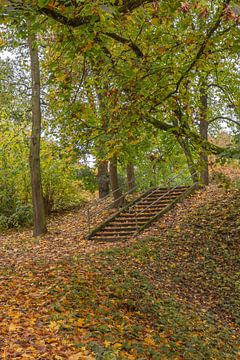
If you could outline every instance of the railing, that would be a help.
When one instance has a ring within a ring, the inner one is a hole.
[[[95,210],[96,206],[100,205],[105,201],[106,201],[112,197],[117,191],[121,190],[123,190],[119,187],[104,197],[96,200],[92,202],[91,206],[88,206],[87,211],[87,226],[88,234],[90,234],[93,227],[96,225],[95,222],[98,216],[108,210],[112,207],[113,202],[107,204],[102,206],[99,210]],[[176,185],[175,187],[170,189],[167,193],[164,193],[161,197],[154,201],[146,208],[141,212],[137,212],[137,210],[136,206],[133,206],[132,208],[135,214],[136,225],[138,229],[137,218],[137,216],[142,214],[144,211],[148,209],[167,195],[172,191],[178,187],[180,185]],[[135,191],[138,187],[136,184],[135,186],[126,192],[122,194],[119,198],[113,200],[116,202],[122,198],[125,199],[127,195],[128,195]],[[186,168],[179,173],[175,175],[167,181],[167,185],[170,186],[170,182],[171,183],[176,179],[180,177],[186,170]],[[148,199],[152,195],[159,190],[159,187],[156,187],[149,189],[149,194],[146,196],[144,196],[144,200]],[[187,179],[192,178],[192,174],[187,177]],[[117,214],[119,211],[118,209],[115,213]],[[111,215],[114,216],[114,214]]]
[[[102,203],[108,199],[110,199],[118,190],[122,191],[122,189],[120,187],[112,191],[107,195],[103,198],[97,199],[90,205],[92,206],[87,208],[87,221],[88,233],[92,232],[91,231],[91,227],[98,215],[110,209],[113,203],[107,204],[100,209],[96,211],[91,211],[91,207],[101,204]],[[126,196],[130,194],[136,190],[137,189],[137,185],[135,185],[135,186],[126,192],[122,193],[120,197],[116,199],[114,199],[114,202],[118,202],[118,200],[126,198]]]
[[[160,200],[161,200],[172,192],[179,187],[179,185],[175,185],[177,186],[171,188],[161,196],[159,197],[148,205],[148,206],[141,211],[137,211],[137,207],[136,209],[137,204],[133,206],[133,211],[131,211],[135,214],[136,230],[137,228],[136,232],[138,231],[140,227],[138,223],[138,217],[145,213],[146,211],[147,210],[151,208],[156,204],[160,202]],[[146,199],[160,189],[159,187],[154,190],[156,191],[151,192],[148,196],[144,197],[144,201]],[[192,176],[192,174],[188,176],[187,179],[190,179]],[[192,186],[196,185],[197,183],[196,181]],[[180,174],[181,175],[182,172],[176,176],[177,178]],[[194,175],[198,174],[195,171]]]

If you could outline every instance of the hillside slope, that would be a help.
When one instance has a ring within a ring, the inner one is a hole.
[[[65,217],[53,219],[50,234],[40,239],[32,239],[28,237],[28,232],[10,233],[1,238],[0,247],[1,258],[0,275],[0,359],[67,359],[71,360],[90,359],[114,360],[121,359],[167,359],[236,359],[240,356],[239,349],[239,311],[240,288],[239,284],[240,192],[236,190],[227,191],[216,187],[210,187],[204,192],[200,192],[187,200],[139,238],[126,243],[108,244],[88,244],[76,236],[79,213],[72,213]]]

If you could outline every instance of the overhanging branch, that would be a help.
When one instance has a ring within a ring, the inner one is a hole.
[[[137,57],[142,58],[144,55],[138,46],[130,40],[123,37],[115,33],[109,32],[105,32],[107,33],[102,33],[105,35],[123,44],[126,44],[133,50]]]
[[[100,16],[96,15],[85,16],[79,15],[71,17],[64,14],[56,8],[48,6],[44,6],[46,7],[38,8],[38,11],[42,13],[63,24],[73,27],[77,27],[91,23],[98,22],[100,21]],[[122,1],[116,0],[114,4],[112,5],[116,7],[116,13],[123,15],[136,9],[146,3],[154,2],[154,0],[128,0]],[[85,4],[81,3],[81,7]],[[77,9],[75,7],[75,12]]]
[[[173,125],[165,123],[164,122],[151,117],[147,117],[146,121],[151,124],[155,127],[160,130],[167,131],[178,137],[185,137],[192,141],[193,145],[198,146],[213,154],[219,155],[225,151],[225,148],[223,148],[211,143],[208,141],[204,139],[199,135],[190,129],[189,128],[177,127]]]
[[[223,6],[221,11],[216,22],[209,28],[205,37],[196,55],[185,71],[180,77],[176,84],[175,85],[175,89],[174,89],[167,94],[162,100],[157,103],[153,105],[152,109],[160,105],[177,93],[182,82],[186,77],[188,74],[194,67],[198,61],[202,56],[209,41],[221,24],[222,19],[225,13],[225,9],[228,4],[229,6],[229,4],[231,0],[227,0],[223,2]]]
[[[240,121],[238,121],[226,116],[217,116],[213,118],[208,121],[209,125],[210,124],[217,120],[222,120],[226,122],[232,122],[239,126],[240,126]]]

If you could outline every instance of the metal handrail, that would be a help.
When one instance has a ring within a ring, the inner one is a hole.
[[[88,226],[88,230],[90,234],[91,228],[91,219],[95,219],[99,214],[110,208],[111,204],[108,204],[102,208],[98,211],[96,211],[90,215],[90,207],[87,208],[87,212]],[[117,201],[122,198],[134,191],[136,188],[137,190],[137,184],[136,186],[132,188],[126,192],[122,194],[119,198],[118,198],[113,201]],[[119,187],[113,191],[104,198],[105,199],[116,192],[117,190],[121,190],[121,188]]]
[[[109,197],[113,195],[116,191],[121,190],[121,187],[118,187],[118,188],[112,191],[112,190],[106,195],[104,197],[95,199],[93,202],[93,204],[100,203],[107,199]],[[136,186],[129,190],[127,193],[130,192],[134,191],[137,187],[137,184]],[[134,176],[130,181],[131,181],[135,180]]]
[[[130,193],[138,187],[136,185],[135,187],[130,190],[129,190],[121,195],[120,197],[114,200],[115,201],[117,201],[124,197],[126,195]],[[104,210],[108,209],[110,205],[106,205],[105,207],[98,211],[93,214],[93,215],[97,215],[103,211]],[[119,188],[115,190],[118,190],[122,188],[119,187]]]
[[[119,186],[118,188],[114,190],[109,192],[110,193],[105,196],[101,198],[95,199],[93,202],[94,204],[103,202],[105,200],[111,196],[117,191],[121,189]],[[184,170],[181,171],[181,172],[174,177],[169,179],[168,182],[168,183],[175,179],[176,177],[184,172]],[[136,186],[127,192],[127,193],[133,191],[137,188],[137,184]],[[134,178],[130,179],[133,180],[134,180]],[[191,167],[193,166],[188,166]]]
[[[95,219],[99,214],[110,208],[111,204],[107,204],[102,208],[101,209],[90,214],[90,207],[87,208],[87,209],[88,231],[91,232],[91,220]],[[97,204],[101,203],[112,195],[117,191],[121,189],[119,186],[118,188],[113,191],[112,191],[104,197],[100,199],[96,199],[95,203],[94,204],[98,203]],[[178,185],[176,185],[175,188],[170,189],[167,193],[165,193],[159,198],[148,206],[145,210],[152,206],[153,205],[170,192],[175,189]],[[135,185],[136,186],[121,195],[118,199],[114,199],[117,201],[128,194],[134,191],[139,186]],[[175,175],[167,181],[168,184],[178,177],[183,173],[184,173],[185,169],[184,168],[181,172]],[[150,190],[149,194],[143,199],[146,199],[153,194],[159,190],[159,187],[157,187],[152,191]],[[136,205],[132,208],[135,209],[135,216],[136,218],[136,214],[140,215],[145,211],[143,211],[139,213],[136,212]],[[193,175],[191,174],[187,179],[191,177]],[[137,223],[137,218],[136,220],[136,225]],[[196,174],[196,173],[197,172],[193,173]],[[138,224],[137,227],[138,229]]]
[[[100,203],[107,199],[108,198],[116,192],[116,191],[120,189],[120,187],[114,190],[115,191],[110,191],[108,194],[101,198],[98,198],[93,201],[93,204]]]
[[[152,207],[153,205],[157,203],[167,195],[169,194],[176,189],[179,185],[176,185],[176,186],[168,190],[169,191],[165,193],[160,197],[156,200],[149,204],[145,209],[140,212],[136,212],[136,208],[134,212],[136,217],[137,216],[138,216],[142,214],[148,209]],[[191,175],[186,178],[188,179],[193,175]],[[139,228],[137,224],[137,229]],[[195,171],[194,176],[196,173]],[[193,185],[196,184],[195,182]],[[157,191],[159,189],[158,187]],[[134,207],[136,207],[135,205]]]
[[[168,180],[168,184],[169,183],[180,176],[184,171],[183,169],[182,171],[174,176]],[[158,186],[155,190],[154,188],[154,191],[150,192],[145,198],[146,199],[160,189],[159,188]],[[191,174],[188,178],[187,176],[187,179],[192,176]]]

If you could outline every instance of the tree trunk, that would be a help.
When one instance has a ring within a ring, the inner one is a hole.
[[[127,176],[128,188],[128,189],[130,192],[134,190],[136,186],[135,180],[135,176],[134,165],[132,163],[128,163],[126,167]]]
[[[31,71],[32,85],[32,128],[30,148],[30,165],[31,179],[32,193],[33,215],[34,225],[33,232],[33,236],[38,236],[43,234],[47,232],[46,221],[44,207],[44,201],[43,196],[41,179],[40,160],[40,146],[41,124],[41,116],[40,93],[40,73],[38,52],[38,48],[36,42],[36,37],[29,33],[28,40],[29,49],[30,53]]]
[[[98,114],[100,119],[100,125],[104,133],[106,134],[108,129],[108,113],[109,115],[107,104],[107,96],[108,84],[104,83],[101,87],[101,76],[99,73],[99,69],[95,69],[92,65],[91,70],[92,74],[98,79],[94,83],[94,92],[97,96],[97,104],[90,100],[92,107],[94,107],[96,114]],[[108,168],[108,161],[104,160],[106,157],[106,149],[105,142],[100,136],[98,147],[97,145],[98,151],[98,184],[99,198],[102,198],[108,195],[110,191],[109,186],[110,184]],[[91,99],[90,92],[88,95],[89,99]]]
[[[116,158],[112,158],[110,162],[110,178],[111,186],[113,194],[114,202],[113,206],[117,208],[118,207],[122,206],[124,202],[124,200],[121,189],[120,190],[118,181],[117,164],[117,160]]]
[[[108,195],[110,191],[109,188],[109,181],[108,166],[108,162],[106,161],[100,161],[98,165],[98,182],[99,198],[103,198]]]
[[[200,95],[201,93],[200,100],[200,104],[201,102],[200,109],[200,121],[199,125],[200,135],[204,140],[208,140],[208,131],[207,110],[208,104],[207,97],[206,88],[203,83],[200,89]],[[205,149],[201,149],[200,153],[201,165],[200,178],[202,185],[208,186],[209,182],[209,174],[208,157],[207,153]]]
[[[189,139],[178,139],[178,141],[184,152],[187,162],[189,170],[193,183],[198,183],[199,181],[197,168],[195,164],[194,163],[191,151],[189,147],[188,140]]]

